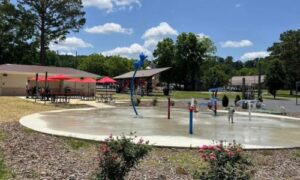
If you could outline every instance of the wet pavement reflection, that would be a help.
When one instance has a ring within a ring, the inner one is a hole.
[[[131,108],[123,108],[116,108],[102,109],[83,111],[70,111],[55,113],[46,112],[42,114],[42,120],[46,122],[48,127],[55,130],[95,135],[107,135],[111,134],[115,135],[128,134],[135,131],[138,136],[173,136],[192,137],[188,134],[189,122],[189,114],[187,110],[183,109],[172,109],[170,121],[167,118],[167,109],[153,107],[139,108],[139,112],[143,117],[135,118]],[[236,140],[238,143],[265,146],[300,146],[300,121],[267,117],[263,117],[253,116],[250,122],[249,117],[235,114],[233,124],[229,123],[227,118],[227,114],[220,114],[216,116],[209,112],[199,112],[194,114],[194,133],[193,138],[201,139],[220,140],[225,140],[229,141]]]

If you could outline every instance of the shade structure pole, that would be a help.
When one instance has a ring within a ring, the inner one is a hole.
[[[48,73],[46,70],[45,75],[45,81],[44,94],[44,104],[46,104],[46,95],[48,98],[47,89],[46,91],[47,87],[47,81],[48,77]]]
[[[48,76],[48,72],[45,72],[45,90],[47,88],[47,84]]]
[[[131,80],[131,101],[134,111],[136,115],[137,117],[138,115],[138,113],[136,109],[133,94],[134,96],[134,81],[137,70],[137,68],[134,72],[133,76]]]
[[[36,73],[35,80],[35,103],[37,98],[37,94],[38,88],[37,89],[38,82],[38,75],[39,77],[38,73]]]

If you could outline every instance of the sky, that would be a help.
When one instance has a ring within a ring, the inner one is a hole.
[[[68,34],[67,39],[57,44],[51,43],[49,47],[53,50],[57,51],[61,54],[73,54],[86,55],[94,53],[100,53],[107,56],[116,55],[132,58],[138,58],[138,54],[143,52],[152,59],[152,53],[155,48],[157,43],[164,38],[169,37],[176,40],[176,36],[183,32],[192,32],[201,36],[209,37],[214,43],[217,48],[216,55],[223,57],[229,56],[233,56],[235,60],[240,60],[245,61],[259,57],[263,57],[268,56],[267,48],[271,46],[274,42],[279,41],[279,37],[282,32],[292,29],[298,29],[300,26],[300,0],[82,0],[86,14],[86,23],[79,33],[72,33]]]

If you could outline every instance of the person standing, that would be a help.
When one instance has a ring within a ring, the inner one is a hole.
[[[230,123],[230,120],[232,124],[233,122],[233,118],[235,110],[231,105],[228,110],[228,120]]]

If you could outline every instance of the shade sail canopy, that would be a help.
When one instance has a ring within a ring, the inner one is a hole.
[[[96,82],[106,84],[112,83],[116,83],[117,82],[113,79],[107,76],[105,77],[104,77]]]
[[[38,76],[38,80],[36,81],[42,82],[40,81],[45,81],[45,79],[46,81],[45,76]],[[57,82],[60,80],[53,79],[49,79],[48,77],[47,82]],[[34,77],[30,78],[31,81],[35,81],[36,79],[36,77]]]
[[[62,74],[57,74],[59,75],[49,76],[48,79],[64,80],[68,80],[73,78],[72,77]]]

